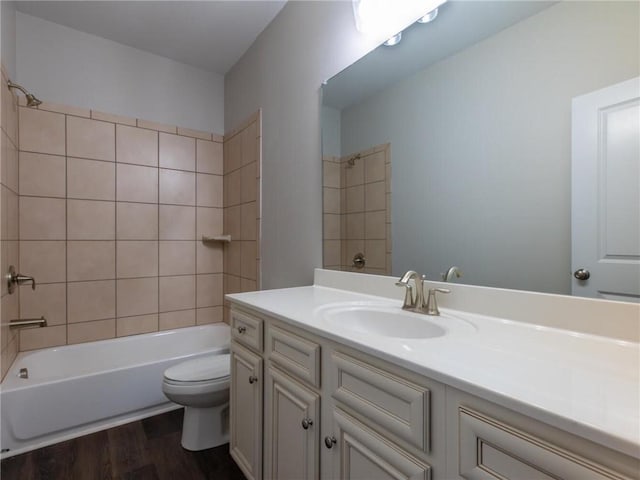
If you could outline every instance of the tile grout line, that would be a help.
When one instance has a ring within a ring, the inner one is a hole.
[[[115,258],[115,263],[114,267],[115,271],[114,279],[114,311],[115,321],[114,319],[115,338],[118,338],[118,286],[117,275],[118,235],[117,231],[118,211],[118,206],[117,202],[118,196],[117,182],[118,164],[117,131],[116,123],[113,123],[114,133],[114,164],[115,162],[114,171],[114,198],[115,202],[114,209],[114,220]]]
[[[156,331],[160,331],[160,315],[161,317],[160,308],[160,265],[161,261],[160,252],[160,147],[160,131],[154,130],[156,134],[157,149],[156,150],[157,176],[157,190],[156,194],[157,216],[157,223],[156,230],[158,241],[157,252],[157,280],[156,284],[157,292],[157,303],[156,308],[157,312]],[[138,121],[136,121],[136,125],[138,125]],[[176,131],[177,133],[177,126]]]
[[[64,135],[65,155],[65,276],[64,280],[65,290],[65,324],[66,328],[65,343],[67,346],[69,343],[69,299],[68,276],[68,208],[68,159],[67,155],[68,151],[67,140],[67,115],[65,115],[65,131]]]
[[[195,320],[194,318],[195,325],[198,325],[198,314],[197,310],[198,300],[198,263],[197,259],[198,257],[197,253],[198,247],[198,200],[198,177],[196,172],[195,179],[195,205],[196,203],[195,212],[195,236],[196,238],[194,252],[194,268],[195,278],[194,307],[196,309],[195,314]],[[195,156],[194,160],[195,164],[195,169],[197,173],[198,167],[198,142],[199,141],[195,140],[195,151],[194,149]]]

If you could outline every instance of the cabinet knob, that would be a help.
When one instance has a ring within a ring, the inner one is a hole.
[[[258,380],[259,379],[255,376],[253,375],[249,377],[249,383],[252,384],[257,382]]]
[[[324,438],[325,446],[329,449],[331,449],[337,442],[336,438],[333,436],[328,436]]]
[[[302,420],[301,425],[302,423],[302,428],[306,430],[310,428],[309,427],[313,425],[313,420],[309,418],[306,418]]]
[[[246,327],[244,326],[241,326],[237,327],[237,330],[239,334],[242,334],[246,332]]]

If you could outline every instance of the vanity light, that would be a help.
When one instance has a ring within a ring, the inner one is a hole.
[[[435,9],[429,12],[425,15],[416,21],[419,23],[424,24],[428,23],[432,21],[437,17],[438,13],[438,8],[435,8]]]
[[[386,41],[382,45],[387,46],[389,47],[397,45],[401,41],[402,37],[402,32],[400,32],[395,35],[391,37]]]
[[[425,12],[431,13],[447,0],[352,0],[352,5],[357,29],[362,33],[370,35],[384,35],[394,30],[398,31],[406,27],[420,18],[425,16]]]

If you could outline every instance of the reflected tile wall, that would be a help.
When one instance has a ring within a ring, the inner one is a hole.
[[[347,271],[387,275],[391,275],[391,177],[390,144],[384,144],[366,150],[342,157],[323,157],[323,268]],[[366,260],[365,268],[359,269],[352,266],[352,258],[358,253],[363,253]]]
[[[19,231],[19,190],[18,163],[19,159],[18,142],[18,107],[17,98],[8,88],[1,88],[0,152],[0,270],[3,276],[8,270],[10,264],[20,270],[18,235]],[[9,320],[19,317],[20,292],[18,290],[9,296],[4,280],[1,284],[0,315],[0,378],[3,378],[19,351],[19,334],[15,331],[11,331],[8,326]],[[1,73],[3,86],[9,81],[3,67]]]
[[[21,253],[23,273],[35,276],[39,287],[33,292],[22,286],[19,306],[23,315],[44,316],[50,321],[47,328],[24,330],[20,333],[19,351],[91,341],[223,321],[223,247],[219,245],[204,246],[200,240],[202,234],[215,235],[223,231],[223,140],[220,135],[45,102],[35,110],[19,102],[14,123],[19,126],[5,128],[9,132],[20,132],[21,191],[19,216],[17,212],[18,184],[5,186],[3,177],[3,205],[15,204],[14,222],[20,226],[19,243],[16,226],[13,250],[3,245],[3,266],[9,250]],[[17,339],[12,346],[3,328],[3,351],[18,351]],[[3,166],[5,162],[5,140],[15,147],[3,125]],[[3,304],[16,301],[12,295],[5,302],[3,289]]]

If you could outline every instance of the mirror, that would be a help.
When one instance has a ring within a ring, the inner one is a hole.
[[[574,279],[571,261],[571,99],[639,75],[638,4],[634,2],[449,1],[440,7],[438,17],[431,23],[413,25],[404,31],[402,42],[394,47],[381,46],[328,81],[323,87],[322,135],[324,174],[324,267],[399,276],[411,268],[436,281],[453,265],[463,271],[459,283],[570,295]],[[375,182],[386,184],[384,205],[375,199],[377,219],[374,223],[367,192]],[[368,263],[359,271],[351,259],[361,252]],[[385,238],[380,238],[380,217],[384,216]],[[370,229],[378,236],[369,238]]]

